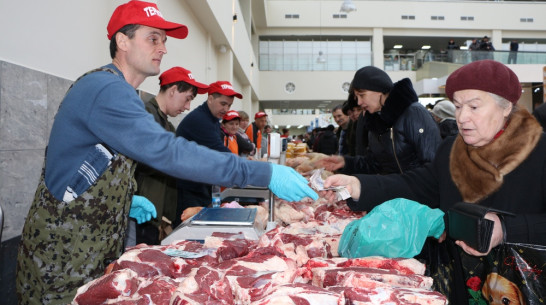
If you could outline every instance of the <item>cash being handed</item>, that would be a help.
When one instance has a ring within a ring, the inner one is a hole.
[[[322,174],[324,170],[324,168],[319,168],[321,169],[316,169],[312,171],[312,176],[311,174],[310,181],[311,187],[317,191],[321,191],[330,190],[334,191],[336,194],[336,200],[340,201],[341,200],[345,200],[351,197],[349,192],[345,186],[338,186],[326,188],[324,188],[324,181],[322,177]]]

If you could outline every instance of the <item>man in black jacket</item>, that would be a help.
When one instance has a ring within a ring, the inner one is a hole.
[[[242,95],[234,90],[231,84],[226,81],[218,81],[209,85],[208,96],[207,100],[201,105],[188,114],[177,127],[176,134],[196,143],[221,152],[231,152],[224,144],[223,138],[220,133],[220,120],[229,110],[233,102],[235,97],[242,99]],[[176,227],[180,222],[180,217],[185,208],[197,206],[206,206],[212,201],[211,184],[201,183],[181,179],[177,180],[178,195],[176,216],[173,225]]]
[[[336,132],[336,136],[338,143],[337,149],[336,150],[339,155],[344,155],[349,153],[349,138],[348,136],[350,121],[349,117],[343,112],[343,105],[336,105],[332,110],[332,115],[334,120],[339,127]]]
[[[333,125],[328,125],[321,133],[316,142],[314,147],[314,151],[328,155],[332,155],[336,153],[338,143],[337,138],[334,133],[334,129],[335,129]]]

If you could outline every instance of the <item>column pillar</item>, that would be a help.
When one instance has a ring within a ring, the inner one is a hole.
[[[374,28],[373,30],[372,43],[372,55],[373,53],[372,64],[375,66],[381,69],[385,68],[384,67],[384,51],[383,32],[383,28]]]

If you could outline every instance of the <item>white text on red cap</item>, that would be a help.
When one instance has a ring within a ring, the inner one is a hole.
[[[145,7],[144,10],[146,13],[148,18],[149,17],[157,15],[163,18],[163,17],[160,11],[154,7],[150,6],[149,7]]]
[[[221,87],[223,89],[225,89],[234,90],[232,86],[226,84],[222,84]]]

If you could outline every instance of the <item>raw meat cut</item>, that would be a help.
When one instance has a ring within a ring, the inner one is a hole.
[[[347,305],[378,305],[382,304],[389,305],[417,305],[447,305],[447,300],[441,293],[420,289],[396,288],[383,287],[374,289],[362,288],[349,288],[343,287],[342,289]]]
[[[112,271],[127,269],[131,269],[137,273],[139,277],[150,278],[159,275],[164,275],[170,277],[174,277],[176,272],[176,267],[171,257],[165,254],[160,249],[146,248],[137,248],[130,251],[125,252],[114,264]]]
[[[217,301],[223,304],[234,304],[231,288],[224,276],[224,272],[216,268],[209,266],[202,266],[192,270],[192,271],[180,284],[174,294],[175,295],[185,294],[198,295],[207,295],[209,299]]]
[[[431,289],[432,285],[432,278],[421,275],[404,275],[393,269],[390,270],[364,267],[321,267],[312,269],[313,276],[312,281],[313,285],[320,287],[336,286],[353,287],[365,287],[369,288],[384,287],[399,287],[414,288]]]
[[[274,232],[269,232],[262,236],[257,244],[261,247],[275,247],[278,251],[282,253],[287,257],[296,261],[300,266],[306,263],[309,258],[318,257],[332,257],[332,255],[330,243],[339,243],[339,239],[341,235],[333,236],[328,236],[324,234],[288,234],[284,233],[280,230],[275,229]]]
[[[102,304],[110,299],[115,299],[121,296],[128,296],[134,293],[138,288],[140,280],[137,273],[129,269],[122,269],[124,270],[115,271],[100,278],[89,282],[77,290],[77,294],[72,304],[76,305],[89,305]]]
[[[302,304],[311,305],[334,305],[345,304],[344,298],[343,294],[325,289],[306,284],[297,283],[293,284],[280,286],[273,293],[258,301],[251,303],[253,305],[298,305]]]
[[[367,267],[383,269],[392,269],[397,270],[400,274],[404,274],[408,275],[413,274],[424,275],[425,271],[425,265],[417,260],[412,258],[388,258],[376,256],[371,257],[357,258],[350,258],[334,257],[330,259],[313,258],[308,261],[304,267],[310,269],[320,267],[350,267],[354,266],[363,267]]]
[[[205,238],[204,247],[207,248],[217,248],[216,256],[220,262],[243,256],[249,253],[250,249],[254,246],[254,242],[244,238],[244,234],[242,233],[237,234],[231,233],[214,232],[212,235]]]

